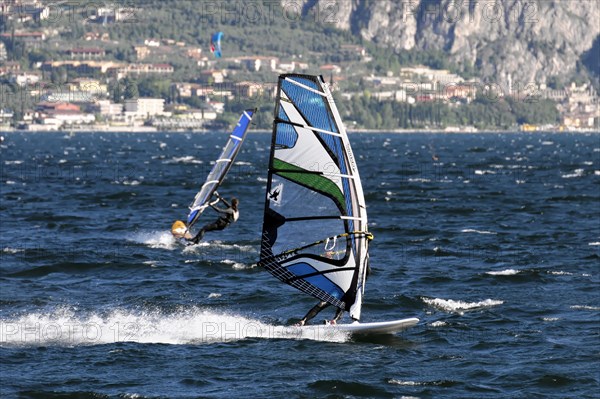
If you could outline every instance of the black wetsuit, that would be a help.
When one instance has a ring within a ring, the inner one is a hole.
[[[222,199],[222,200],[227,207],[226,209],[222,209],[215,206],[211,205],[212,208],[217,211],[220,215],[218,219],[211,223],[205,225],[202,228],[191,241],[197,243],[204,237],[205,232],[209,231],[222,230],[229,226],[233,222],[237,220],[239,216],[239,211],[231,206],[226,200]]]

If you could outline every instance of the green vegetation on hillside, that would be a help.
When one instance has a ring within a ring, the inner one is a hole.
[[[51,46],[28,48],[14,36],[4,40],[9,60],[19,61],[25,70],[49,60],[64,59],[67,48],[91,46],[82,37],[90,31],[110,34],[110,40],[100,44],[106,51],[106,58],[131,63],[139,61],[133,48],[148,39],[171,40],[184,43],[188,47],[200,47],[207,54],[212,33],[223,30],[223,59],[215,61],[215,68],[227,68],[230,72],[227,81],[232,84],[246,80],[261,83],[274,83],[278,76],[267,68],[257,72],[251,72],[232,63],[226,58],[243,55],[275,56],[284,61],[298,61],[310,65],[304,73],[321,73],[318,67],[329,62],[343,66],[345,79],[339,82],[341,92],[353,91],[366,93],[368,89],[361,81],[362,76],[393,74],[397,77],[402,67],[422,64],[437,69],[446,69],[467,78],[475,76],[475,70],[464,65],[455,65],[442,51],[391,51],[366,41],[351,32],[335,29],[326,8],[316,15],[314,8],[282,7],[279,2],[242,2],[182,0],[134,0],[120,6],[129,8],[130,20],[105,24],[90,18],[99,5],[96,1],[82,0],[59,18],[27,22],[24,27],[31,30],[50,28],[58,32]],[[340,110],[349,127],[373,129],[417,128],[443,128],[449,126],[470,125],[480,128],[510,128],[523,123],[540,124],[555,123],[558,118],[555,104],[546,100],[528,102],[509,99],[490,101],[481,96],[471,103],[418,102],[414,104],[378,100],[368,95],[354,95],[351,100],[337,99]],[[202,103],[197,97],[179,98],[171,83],[199,81],[200,69],[195,61],[180,52],[152,56],[142,62],[170,63],[176,69],[172,75],[107,80],[111,99],[116,102],[139,96],[164,98],[167,103],[185,103],[196,108],[202,108]],[[273,99],[268,95],[250,99],[224,100],[226,113],[222,118],[223,122],[235,121],[235,116],[241,109],[258,106],[261,111],[255,121],[259,127],[270,128]],[[23,98],[16,85],[4,82],[2,106],[15,110],[15,116],[32,106],[32,100]],[[44,78],[60,85],[79,76],[59,68]],[[356,54],[342,51],[342,45],[357,44],[366,48],[371,60],[366,61]],[[16,22],[0,18],[0,32],[15,32]],[[103,77],[94,72],[87,75],[97,78]]]

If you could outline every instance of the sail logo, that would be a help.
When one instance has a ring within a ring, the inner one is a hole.
[[[271,202],[276,205],[281,205],[281,201],[283,189],[283,183],[280,183],[275,187],[268,193],[268,197]]]

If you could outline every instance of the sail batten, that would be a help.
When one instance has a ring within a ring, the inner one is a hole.
[[[321,77],[291,74],[280,76],[278,86],[269,164],[262,243],[259,264],[277,278],[301,291],[349,312],[354,319],[359,319],[368,259],[367,249],[369,238],[365,201],[355,161],[346,132],[328,87]]]
[[[240,149],[245,137],[256,109],[250,109],[243,112],[233,132],[229,135],[229,139],[202,186],[189,207],[190,211],[188,215],[187,224],[188,230],[195,224],[202,213],[208,206],[213,194],[222,182],[230,169]]]

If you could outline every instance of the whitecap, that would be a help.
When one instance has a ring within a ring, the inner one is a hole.
[[[432,327],[442,327],[447,325],[447,323],[442,321],[436,321],[432,323],[429,325]]]
[[[496,174],[496,172],[491,170],[476,170],[473,172],[477,175],[495,174]]]
[[[13,248],[9,247],[4,247],[2,251],[3,253],[14,254],[19,253],[25,251],[22,249]]]
[[[411,182],[417,182],[426,183],[431,182],[431,180],[426,178],[409,178],[408,181]]]
[[[23,163],[23,160],[11,160],[13,161],[8,160],[6,162],[5,160],[5,165],[18,165]]]
[[[477,302],[469,302],[457,301],[449,299],[449,300],[437,298],[423,298],[423,301],[427,304],[443,311],[452,312],[463,314],[463,311],[470,310],[485,308],[491,307],[503,304],[504,301],[489,299]]]
[[[557,321],[560,319],[556,317],[542,317],[542,321],[548,322],[552,322]]]
[[[574,178],[583,176],[584,172],[584,169],[575,169],[573,173],[561,175],[563,176],[560,177],[565,178]]]
[[[228,259],[220,260],[222,261],[220,262],[224,264],[232,265],[232,268],[236,270],[240,270],[248,268],[245,264]]]
[[[167,160],[162,163],[169,164],[175,164],[179,163],[188,164],[201,164],[204,162],[200,160],[198,160],[193,156],[185,156],[181,157],[174,157],[170,160]]]
[[[495,235],[498,233],[494,232],[482,230],[468,229],[464,229],[460,231],[464,233],[469,233],[488,234]]]
[[[158,265],[158,261],[148,260],[149,261],[145,261],[142,263],[148,265],[152,267],[157,267]]]
[[[562,271],[549,271],[548,273],[552,275],[573,275],[573,273]]]
[[[489,271],[485,273],[489,275],[503,276],[507,276],[519,274],[521,272],[520,270],[510,269],[504,269],[506,270],[498,271]]]
[[[578,305],[574,305],[569,307],[572,309],[579,310],[587,310],[600,311],[600,307],[596,306]]]
[[[141,184],[142,183],[138,180],[134,180],[130,181],[128,180],[126,180],[121,184],[128,186],[136,186]]]
[[[592,243],[588,243],[588,245],[593,246],[600,246],[600,242],[590,242]]]
[[[147,245],[151,248],[157,248],[173,250],[177,245],[177,241],[169,231],[154,231],[152,232],[141,232],[135,233],[131,236],[127,237],[127,240],[141,244]]]
[[[407,381],[392,379],[391,378],[388,382],[388,383],[393,385],[408,386],[417,386],[422,385],[422,383],[414,381]]]
[[[219,298],[223,295],[219,293],[210,293],[208,296],[209,299],[215,298]]]

